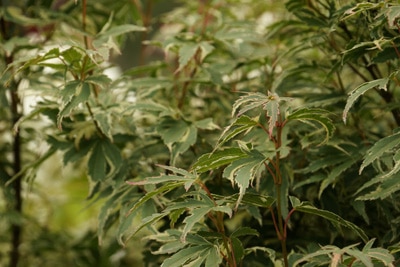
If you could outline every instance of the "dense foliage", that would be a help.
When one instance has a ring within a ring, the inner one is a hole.
[[[153,8],[166,5],[164,1],[62,1],[1,1],[1,66],[4,71],[1,80],[0,173],[4,211],[0,223],[11,230],[0,242],[9,251],[10,267],[34,265],[48,266],[61,261],[71,266],[134,266],[129,259],[129,246],[140,241],[143,245],[143,266],[395,266],[399,263],[400,235],[397,227],[400,221],[399,183],[400,157],[398,146],[400,140],[399,59],[400,5],[395,1],[291,0],[287,1],[223,0],[176,1],[167,13],[153,17]],[[63,168],[73,166],[79,179],[89,178],[89,201],[102,204],[98,214],[98,241],[90,231],[79,240],[73,240],[66,232],[49,232],[37,216],[24,207],[24,192],[30,192],[47,161],[56,162],[59,155]],[[110,74],[116,61],[121,63],[125,54],[134,54],[136,64],[115,77]],[[137,46],[126,45],[130,38],[139,41]],[[27,107],[27,99],[33,100]]]

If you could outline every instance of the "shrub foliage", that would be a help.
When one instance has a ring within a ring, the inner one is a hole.
[[[1,163],[0,170],[4,200],[8,203],[5,222],[14,230],[8,238],[17,245],[21,238],[19,231],[26,226],[22,203],[22,181],[32,181],[45,161],[54,154],[62,152],[62,164],[84,169],[89,182],[89,198],[103,203],[98,215],[98,242],[103,245],[106,231],[112,231],[121,247],[129,243],[131,238],[145,231],[144,265],[169,267],[190,266],[394,266],[398,263],[400,206],[400,152],[399,58],[400,6],[397,1],[290,0],[285,2],[248,0],[179,1],[167,12],[158,17],[152,16],[151,6],[162,5],[163,1],[49,1],[41,0],[1,5],[1,64],[4,70],[1,80]],[[132,50],[126,43],[127,36],[141,42],[135,54],[137,63],[115,78],[109,74],[117,55]],[[18,262],[18,246],[10,254],[11,262]],[[25,99],[34,96],[35,102],[27,109]],[[44,151],[38,151],[37,145],[46,143]]]

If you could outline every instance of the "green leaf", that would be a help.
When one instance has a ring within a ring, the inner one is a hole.
[[[223,176],[228,179],[234,184],[238,185],[239,189],[239,197],[237,201],[235,209],[237,208],[241,201],[246,191],[249,186],[251,181],[254,179],[259,167],[261,166],[266,159],[260,152],[255,150],[250,153],[248,157],[239,159],[233,162],[227,167],[224,169]]]
[[[363,201],[367,200],[384,199],[388,197],[394,193],[400,190],[400,182],[399,184],[400,174],[398,173],[384,179],[383,179],[379,176],[372,180],[375,183],[380,183],[376,188],[376,189],[359,197],[357,197],[357,200],[363,200]],[[370,185],[371,183],[367,184]]]
[[[164,261],[161,266],[162,267],[181,267],[186,263],[190,262],[198,258],[198,256],[205,252],[206,251],[211,247],[207,245],[201,245],[199,246],[193,246],[186,248],[183,249],[176,253],[172,256]]]
[[[93,181],[104,181],[108,175],[110,176],[116,173],[120,167],[122,163],[122,158],[119,149],[107,139],[97,141],[92,149],[88,163],[88,171],[89,175]],[[108,165],[108,170],[106,169]]]
[[[193,125],[200,129],[211,130],[220,129],[220,127],[214,123],[212,118],[207,118],[202,120],[193,122]]]
[[[124,34],[129,32],[142,31],[146,31],[146,28],[144,27],[139,26],[131,24],[122,24],[124,25],[120,25],[114,26],[111,28],[105,31],[100,32],[96,37],[97,38],[105,38],[112,37]]]
[[[376,142],[367,152],[364,158],[364,160],[360,168],[359,173],[361,174],[364,168],[371,164],[375,160],[380,157],[386,152],[390,151],[400,143],[400,132],[399,132],[392,135],[388,136],[385,137]]]
[[[265,208],[270,208],[273,204],[275,202],[275,198],[269,196],[251,193],[246,193],[242,198],[242,203],[251,206],[253,206]],[[231,196],[227,199],[232,199],[232,201],[237,202],[240,196],[239,194],[236,194]]]
[[[129,211],[129,213],[133,212],[142,206],[145,202],[154,197],[158,195],[161,195],[171,191],[177,188],[182,186],[185,183],[181,182],[171,182],[167,183],[158,188],[148,192],[148,193],[135,202],[133,206]]]
[[[39,65],[48,60],[54,59],[59,57],[60,53],[59,48],[53,48],[47,52],[43,55],[39,55],[32,58],[25,58],[15,59],[12,63],[7,65],[7,70],[11,69],[11,68],[20,64],[23,63],[23,65],[17,69],[17,70],[14,74],[14,75],[32,66]],[[14,77],[12,76],[12,74],[10,78]],[[9,80],[8,83],[10,82]]]
[[[356,88],[352,91],[349,94],[345,108],[342,116],[344,123],[346,123],[347,115],[349,110],[353,105],[356,100],[367,91],[373,88],[377,87],[378,89],[387,90],[386,87],[389,81],[389,78],[381,78],[383,79],[379,79],[364,83]]]
[[[399,172],[400,170],[400,150],[397,150],[394,155],[393,157],[394,165],[392,169],[388,172],[382,176],[381,175],[381,179],[384,179],[393,175]]]
[[[189,232],[194,226],[197,222],[199,222],[205,218],[206,214],[210,212],[211,211],[213,207],[208,206],[206,207],[202,207],[194,209],[191,211],[191,215],[185,218],[183,222],[184,222],[185,225],[182,233],[181,240],[182,242],[186,242],[186,237]]]
[[[122,158],[121,153],[119,148],[109,140],[107,139],[102,139],[101,145],[102,143],[103,154],[105,157],[107,161],[109,169],[108,174],[108,176],[115,174],[118,171],[122,164]]]
[[[170,164],[175,165],[176,160],[179,155],[187,151],[190,147],[196,143],[197,137],[197,129],[194,125],[189,125],[186,129],[186,131],[182,137],[179,141],[172,145],[171,150],[171,157],[172,159]]]
[[[181,216],[186,210],[187,207],[183,207],[181,208],[172,210],[171,212],[170,210],[168,217],[169,215],[170,223],[170,228],[174,228],[175,223],[176,223]],[[179,243],[181,243],[180,241]]]
[[[203,61],[215,48],[214,46],[209,43],[211,42],[207,42],[203,41],[204,42],[200,42],[199,47],[201,50],[201,61]]]
[[[100,129],[102,134],[103,134],[108,138],[111,140],[113,140],[112,134],[111,131],[111,118],[109,113],[96,113],[94,116],[94,120],[96,121],[97,125]]]
[[[351,8],[345,11],[344,15],[345,16],[340,19],[345,20],[353,16],[359,15],[361,13],[371,9],[376,9],[382,6],[383,4],[383,2],[374,3],[366,2],[365,1],[360,3],[359,3],[354,6]]]
[[[347,248],[345,248],[341,250],[353,257],[359,261],[363,263],[364,266],[369,267],[374,267],[374,265],[370,257],[357,249]]]
[[[314,121],[318,123],[322,126],[323,126],[326,133],[325,139],[323,140],[321,144],[326,143],[333,135],[335,128],[335,127],[331,119],[329,119],[328,115],[328,111],[321,109],[313,109],[303,108],[305,109],[300,109],[295,111],[288,116],[287,117],[288,120],[312,121]]]
[[[93,181],[104,181],[106,177],[106,169],[107,163],[101,142],[97,142],[92,150],[88,163],[88,173],[90,177]]]
[[[112,80],[107,76],[103,74],[97,75],[92,75],[85,79],[85,82],[96,85],[100,87],[106,87],[104,86],[110,84]]]
[[[366,209],[365,202],[363,201],[355,200],[357,201],[352,201],[351,206],[352,204],[352,206],[358,214],[362,216],[366,223],[369,224],[370,222],[370,220],[367,213],[366,214]]]
[[[258,231],[252,228],[248,227],[240,227],[231,234],[231,237],[238,237],[252,235],[259,236],[259,235]]]
[[[40,25],[44,25],[49,22],[46,22],[41,19],[32,18],[24,15],[23,13],[24,13],[22,9],[16,6],[12,5],[8,6],[6,5],[2,8],[4,8],[4,17],[7,21],[14,22],[14,23],[26,26]]]
[[[64,104],[62,108],[60,110],[57,117],[57,124],[59,128],[61,128],[61,124],[64,117],[70,114],[71,111],[76,108],[81,104],[85,102],[89,99],[90,95],[90,85],[86,82],[82,83],[76,84],[75,91],[75,95],[71,97],[71,99],[66,103],[62,103]]]
[[[280,114],[280,109],[279,104],[280,98],[275,94],[271,94],[269,91],[268,94],[269,102],[265,103],[263,109],[267,111],[267,115],[269,119],[268,126],[268,132],[270,137],[272,137],[272,133],[274,128],[275,128],[278,121],[278,117]]]
[[[185,247],[187,244],[180,242],[182,241],[176,240],[178,241],[169,242],[163,245],[156,251],[152,252],[152,254],[157,255],[164,254],[168,254],[175,253]]]
[[[153,101],[147,100],[149,101],[142,101],[134,103],[134,104],[129,106],[128,110],[135,109],[142,111],[153,112],[159,114],[160,117],[169,116],[174,116],[176,112],[171,108],[171,107],[160,104]]]
[[[397,23],[396,23],[400,17],[400,6],[392,5],[394,6],[387,6],[384,10],[388,21],[389,27],[398,29],[397,28]]]
[[[112,211],[116,208],[115,204],[121,194],[117,193],[107,199],[101,208],[98,217],[98,228],[97,232],[99,243],[101,246],[103,240],[103,236],[106,230],[107,222],[110,216]]]
[[[329,174],[322,182],[320,186],[319,192],[318,194],[319,198],[320,198],[323,192],[329,185],[334,183],[337,178],[345,171],[355,164],[356,162],[353,158],[349,158],[348,160],[343,163],[339,165],[334,167]]]
[[[231,242],[234,255],[236,262],[240,263],[243,258],[245,253],[244,248],[242,243],[239,239],[235,237],[231,237]]]
[[[118,231],[118,236],[117,236],[119,244],[124,245],[131,238],[141,230],[145,227],[152,225],[169,215],[166,213],[154,213],[142,219],[140,223],[135,225],[134,229],[129,231],[127,236],[124,239],[124,235],[132,226],[132,220],[136,217],[137,217],[138,210],[136,209],[133,211],[128,213],[126,216],[126,214],[122,215],[125,216],[123,221],[120,223]]]
[[[175,175],[162,175],[160,176],[154,177],[150,177],[143,180],[137,181],[128,181],[127,183],[131,185],[141,185],[156,184],[168,182],[174,182],[172,181],[181,182],[187,182],[195,180],[193,179],[195,178]]]
[[[80,63],[86,55],[84,51],[82,49],[75,46],[73,46],[61,52],[60,55],[63,59],[66,64],[67,62],[67,67],[76,67],[76,70],[79,70],[80,64]]]
[[[268,129],[269,135],[272,136],[272,132],[274,127],[275,127],[278,120],[278,116],[280,113],[280,101],[288,101],[292,99],[284,97],[280,97],[274,93],[268,92],[268,96],[260,93],[249,93],[246,95],[241,97],[234,103],[232,111],[232,117],[236,113],[238,109],[242,106],[242,107],[238,112],[238,116],[240,116],[246,112],[255,108],[262,107],[267,113],[269,120],[268,125],[269,123]]]
[[[214,150],[215,151],[216,150],[225,143],[227,142],[236,136],[241,133],[250,131],[255,126],[259,125],[258,121],[244,115],[239,117],[227,127],[225,129],[221,135]]]
[[[375,259],[385,264],[385,266],[393,266],[393,263],[395,260],[394,256],[386,249],[382,248],[372,248],[373,242],[374,244],[375,239],[370,239],[372,240],[368,241],[362,250],[362,252],[366,254],[370,257]]]
[[[220,255],[220,253],[218,247],[214,246],[213,246],[210,251],[209,255],[206,257],[205,266],[203,267],[219,267],[222,262],[222,258]]]
[[[181,141],[188,130],[188,125],[185,121],[181,120],[175,120],[171,118],[166,118],[159,123],[156,128],[157,132],[161,137],[166,145],[170,145],[177,142]]]
[[[311,266],[315,266],[314,262],[319,266],[324,265],[322,266],[327,266],[327,265],[330,261],[331,265],[329,266],[338,266],[334,259],[339,256],[341,258],[343,257],[345,253],[353,249],[354,250],[355,245],[351,245],[343,249],[341,249],[335,246],[329,245],[322,247],[318,250],[312,253],[307,254],[293,263],[293,267],[297,266],[301,263],[306,261],[310,261],[310,267]],[[322,261],[318,260],[321,256],[326,256],[326,258],[324,257]],[[372,267],[373,266],[367,265],[363,265],[366,266]],[[309,266],[309,265],[305,264],[307,265],[300,265],[303,266]]]
[[[300,202],[300,200],[292,196],[289,196],[289,198],[293,208],[297,211],[298,211],[319,216],[324,218],[331,222],[332,224],[340,229],[339,225],[340,226],[343,226],[350,229],[356,233],[364,242],[367,242],[368,238],[362,229],[360,228],[356,225],[350,222],[345,220],[338,215],[332,212],[324,210],[319,209],[311,205],[310,203],[306,202]]]
[[[201,173],[215,169],[220,168],[218,167],[224,166],[236,160],[247,157],[247,154],[242,151],[241,149],[237,148],[230,148],[212,153],[208,153],[203,155],[193,164],[192,169],[199,173]]]
[[[179,65],[178,69],[175,71],[178,72],[182,70],[182,69],[186,67],[186,66],[189,62],[196,54],[199,48],[199,45],[196,43],[188,42],[182,44],[179,49],[179,60],[178,58]]]

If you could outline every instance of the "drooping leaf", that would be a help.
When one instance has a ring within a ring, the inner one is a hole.
[[[353,105],[356,100],[362,95],[369,90],[376,87],[382,90],[386,90],[386,87],[390,79],[386,78],[382,78],[380,79],[379,79],[364,83],[356,88],[352,91],[349,94],[346,105],[344,109],[342,117],[344,122],[346,123],[347,116],[348,112]]]
[[[88,173],[90,177],[93,181],[104,181],[106,177],[106,171],[107,163],[101,142],[97,142],[92,150],[88,163]]]
[[[133,220],[137,215],[139,213],[137,209],[133,210],[133,211],[123,215],[124,217],[125,215],[124,220],[120,223],[118,231],[118,242],[122,245],[126,245],[124,244],[141,230],[146,227],[153,225],[169,214],[165,213],[154,213],[142,219],[139,224],[135,224],[134,229],[130,229],[132,228],[132,222]],[[123,235],[127,233],[126,237]]]
[[[249,193],[245,193],[241,201],[244,204],[251,206],[266,208],[267,208],[271,207],[276,200],[276,199],[270,196],[263,195],[259,194]],[[232,202],[237,202],[240,196],[239,194],[236,194],[231,196],[227,199],[234,201]]]
[[[101,208],[98,217],[98,228],[97,233],[100,246],[102,244],[103,236],[106,230],[107,222],[113,211],[115,212],[116,207],[115,203],[117,200],[121,195],[121,193],[116,193],[105,201],[105,202]]]
[[[311,205],[310,203],[306,202],[300,202],[300,200],[292,196],[289,196],[289,198],[293,208],[297,211],[298,211],[319,216],[324,218],[331,222],[333,225],[340,229],[340,225],[350,229],[356,233],[364,242],[367,242],[368,238],[367,236],[361,228],[354,224],[350,222],[345,220],[338,215],[332,212],[324,210],[319,209]]]
[[[242,96],[234,103],[232,111],[232,118],[237,112],[239,116],[252,109],[261,107],[270,101],[270,100],[267,95],[259,93],[249,93],[243,96]],[[240,110],[238,108],[242,107]]]
[[[142,31],[146,31],[146,28],[139,26],[131,24],[123,24],[125,25],[120,25],[111,27],[111,28],[101,32],[96,36],[96,39],[107,39],[110,37],[112,37],[124,34],[130,32]]]
[[[231,237],[238,237],[252,235],[259,236],[259,235],[258,231],[252,228],[248,227],[240,227],[231,234]]]
[[[366,250],[360,251],[356,246],[357,244],[342,248],[339,248],[335,246],[330,245],[322,247],[318,250],[312,253],[307,254],[298,260],[293,263],[293,266],[299,266],[299,264],[306,261],[310,262],[311,266],[315,266],[311,263],[315,262],[319,266],[324,263],[324,265],[330,263],[330,266],[342,266],[337,264],[344,259],[349,259],[354,266],[362,266],[371,267],[375,266],[371,258],[376,258]],[[386,265],[384,266],[393,267],[393,265],[390,261],[387,265],[386,262],[386,258],[382,257],[382,262]],[[328,261],[326,260],[323,262],[319,262],[317,258],[321,256],[327,256]],[[388,251],[385,251],[385,257],[388,253],[390,255]],[[308,266],[307,264],[303,266]]]
[[[334,167],[327,177],[323,180],[322,180],[319,191],[318,195],[319,197],[320,198],[325,189],[330,185],[333,184],[338,177],[338,176],[356,163],[356,162],[353,158],[349,158],[348,160],[341,164]]]
[[[96,60],[93,54],[97,54],[101,56],[103,60],[108,60],[110,55],[110,50],[112,49],[118,53],[121,54],[119,47],[115,41],[115,37],[121,35],[131,32],[143,31],[147,30],[145,28],[136,25],[128,24],[114,26],[108,29],[105,26],[100,33],[96,35],[92,43],[96,50],[97,51],[89,51],[95,53],[88,53],[89,57],[94,61]]]
[[[193,125],[189,125],[186,129],[186,131],[180,140],[172,145],[171,148],[171,164],[175,165],[176,160],[179,155],[187,151],[190,147],[196,143],[197,137],[197,128]]]
[[[265,159],[264,155],[259,152],[254,150],[246,158],[242,158],[232,162],[228,167],[226,167],[223,173],[223,176],[228,179],[233,183],[231,184],[236,184],[239,188],[239,197],[237,201],[235,210],[241,202],[244,195],[251,182],[255,177],[259,167],[261,166],[266,159]]]
[[[43,64],[44,62],[58,58],[60,54],[60,52],[59,48],[53,48],[47,52],[43,55],[38,55],[32,58],[33,57],[27,58],[22,58],[14,60],[12,63],[7,65],[7,69],[10,69],[15,66],[20,64],[24,64],[22,66],[18,68],[15,74],[20,72],[32,66]]]
[[[90,85],[86,82],[82,83],[76,84],[75,91],[75,95],[72,96],[68,102],[64,103],[63,102],[63,107],[61,108],[57,117],[57,124],[59,128],[61,128],[61,124],[64,117],[69,115],[71,111],[78,107],[80,104],[84,103],[89,99],[90,95]]]
[[[375,259],[385,264],[385,266],[390,266],[394,267],[393,263],[395,260],[394,256],[386,249],[378,247],[379,248],[372,248],[372,246],[375,240],[375,238],[367,242],[364,247],[363,246],[362,252],[366,254],[371,258]]]
[[[169,242],[163,245],[156,251],[155,251],[151,253],[155,255],[164,254],[168,254],[175,253],[183,248],[188,245],[178,240],[175,241]]]
[[[184,185],[184,182],[178,181],[180,182],[170,182],[163,185],[156,189],[149,192],[137,201],[135,202],[133,206],[129,211],[129,213],[133,212],[137,209],[141,207],[145,202],[154,197],[158,195],[162,195],[175,189]]]
[[[400,131],[389,136],[387,136],[383,138],[378,141],[369,149],[365,155],[364,161],[363,162],[359,170],[360,175],[366,166],[370,165],[373,161],[374,161],[380,157],[386,152],[390,151],[398,145],[400,141]]]
[[[184,223],[185,225],[182,233],[181,240],[182,242],[186,242],[186,237],[189,232],[194,226],[197,223],[205,218],[206,214],[210,212],[212,209],[212,207],[202,207],[194,209],[191,211],[191,215],[185,218]]]
[[[173,116],[176,112],[170,107],[157,103],[153,101],[139,101],[141,102],[136,102],[133,104],[129,106],[128,110],[134,110],[136,109],[141,111],[152,112],[157,113],[160,117],[169,116]]]
[[[137,181],[127,181],[127,184],[133,185],[137,185],[158,184],[168,182],[178,181],[183,182],[193,181],[194,179],[191,177],[187,177],[175,175],[163,175],[155,177],[150,177],[143,180]]]
[[[2,14],[5,18],[7,21],[14,22],[14,23],[26,26],[39,25],[44,25],[46,22],[41,19],[37,18],[34,18],[26,16],[21,8],[17,6],[11,5],[4,5],[4,10],[2,10]]]
[[[236,160],[243,158],[248,155],[238,148],[229,148],[224,150],[223,150],[212,153],[208,153],[203,155],[193,164],[192,169],[199,173],[200,173],[215,169],[228,164]]]
[[[113,175],[118,171],[122,164],[122,159],[123,161],[121,154],[120,149],[108,139],[102,139],[102,145],[103,153],[105,157],[109,168],[107,176]]]
[[[244,115],[239,117],[227,127],[225,129],[221,135],[219,139],[216,147],[214,151],[230,140],[236,136],[241,133],[250,131],[253,128],[258,125],[258,121],[247,116]]]
[[[295,111],[286,117],[289,120],[312,121],[314,121],[320,124],[324,129],[326,133],[325,138],[322,142],[321,144],[326,143],[333,135],[335,128],[335,127],[332,121],[328,116],[329,114],[326,110],[320,109],[313,109],[306,108],[302,109],[299,109]]]
[[[400,178],[400,174],[398,173],[388,177],[383,178],[379,176],[371,180],[371,183],[368,183],[369,187],[373,184],[378,184],[375,190],[365,193],[357,198],[357,200],[364,200],[362,201],[369,200],[384,199],[388,197],[394,193],[400,190],[400,183],[398,182]],[[362,189],[368,188],[364,186],[363,185]]]
[[[210,245],[202,245],[198,246],[191,246],[183,249],[176,253],[172,256],[167,259],[162,263],[161,267],[180,267],[187,263],[197,259],[199,256],[210,249]],[[206,258],[203,259],[206,260]]]
[[[245,252],[243,245],[239,238],[235,237],[231,237],[231,242],[234,255],[236,263],[237,262],[241,262],[242,258],[243,259]]]
[[[100,87],[104,87],[109,84],[110,84],[112,80],[107,76],[103,74],[99,74],[101,75],[92,75],[86,78],[85,81],[91,84],[92,84],[96,85]]]
[[[122,163],[122,158],[119,149],[107,139],[104,139],[97,141],[92,149],[89,159],[88,164],[88,171],[89,175],[93,181],[105,181],[106,177],[115,174],[118,170]]]
[[[365,202],[363,201],[356,200],[351,203],[353,208],[354,208],[357,213],[362,216],[366,223],[367,222],[369,225],[370,221],[369,217],[366,211],[366,209]]]

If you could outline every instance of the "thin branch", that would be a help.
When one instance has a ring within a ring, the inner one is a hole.
[[[285,220],[284,229],[284,233],[283,235],[285,239],[287,236],[287,229],[288,223],[292,214],[295,212],[295,211],[294,207],[288,214]]]
[[[269,206],[270,213],[271,211],[271,215],[273,222],[273,224],[279,240],[282,240],[282,237],[280,232],[278,226],[275,216],[273,209],[270,207]]]

